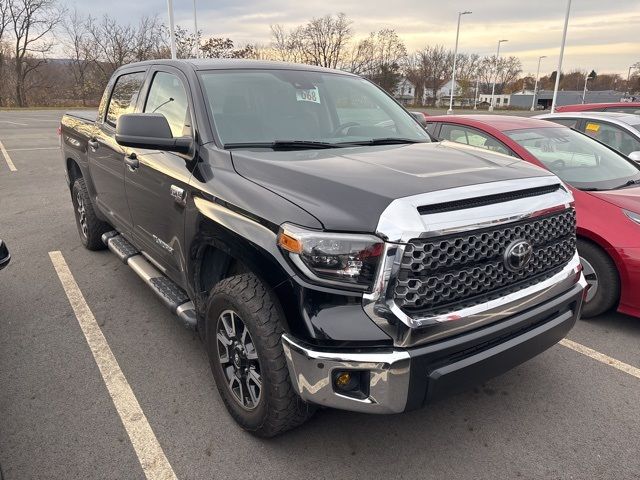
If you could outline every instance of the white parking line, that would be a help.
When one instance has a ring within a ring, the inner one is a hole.
[[[132,443],[147,480],[165,480],[177,478],[162,449],[149,423],[107,342],[95,318],[85,300],[60,251],[52,251],[49,255],[89,346],[113,402]]]
[[[568,339],[562,339],[559,343],[564,346],[589,357],[626,373],[640,379],[640,369],[620,361],[594,350],[590,348],[575,342]]]
[[[50,147],[41,147],[21,148],[8,149],[5,151],[10,152],[23,151],[44,150],[56,150],[60,149],[60,146],[52,146]]]
[[[0,151],[5,159],[10,171],[14,172],[18,170],[17,169],[7,151],[1,141],[0,142]]]
[[[15,122],[11,121],[4,120],[0,120],[0,123],[6,123],[21,126],[28,126],[28,124]]]

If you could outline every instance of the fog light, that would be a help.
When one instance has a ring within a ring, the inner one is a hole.
[[[339,389],[343,390],[347,390],[349,386],[352,381],[352,377],[350,373],[348,372],[339,372],[335,380],[335,384]]]

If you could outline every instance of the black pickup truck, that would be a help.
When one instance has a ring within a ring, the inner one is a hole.
[[[413,409],[501,373],[545,350],[565,336],[580,315],[585,285],[576,250],[573,198],[556,176],[510,157],[457,144],[433,142],[415,118],[373,83],[352,74],[309,66],[236,60],[162,60],[128,65],[117,70],[108,84],[97,114],[67,113],[60,126],[63,158],[81,242],[90,250],[107,247],[138,274],[179,319],[196,330],[204,341],[218,389],[231,415],[244,429],[269,437],[303,423],[318,405],[370,413],[395,413]]]

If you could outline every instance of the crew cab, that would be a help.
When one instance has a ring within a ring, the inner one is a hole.
[[[90,251],[106,246],[134,270],[183,323],[197,330],[205,345],[219,393],[231,415],[243,428],[261,436],[273,436],[304,422],[318,406],[374,413],[396,413],[414,409],[502,373],[562,340],[580,315],[586,284],[576,250],[573,196],[556,176],[540,168],[500,154],[431,139],[415,118],[376,85],[353,74],[305,65],[237,60],[160,60],[126,65],[113,73],[96,115],[69,112],[62,118],[60,131],[63,159],[81,241]]]

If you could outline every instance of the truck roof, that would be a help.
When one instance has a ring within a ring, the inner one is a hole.
[[[241,59],[221,59],[158,59],[132,63],[124,66],[127,67],[138,65],[168,65],[183,69],[187,67],[197,71],[212,70],[239,69],[250,69],[263,70],[270,69],[315,71],[319,72],[334,73],[355,76],[351,73],[339,70],[305,64],[301,64],[277,61]]]

